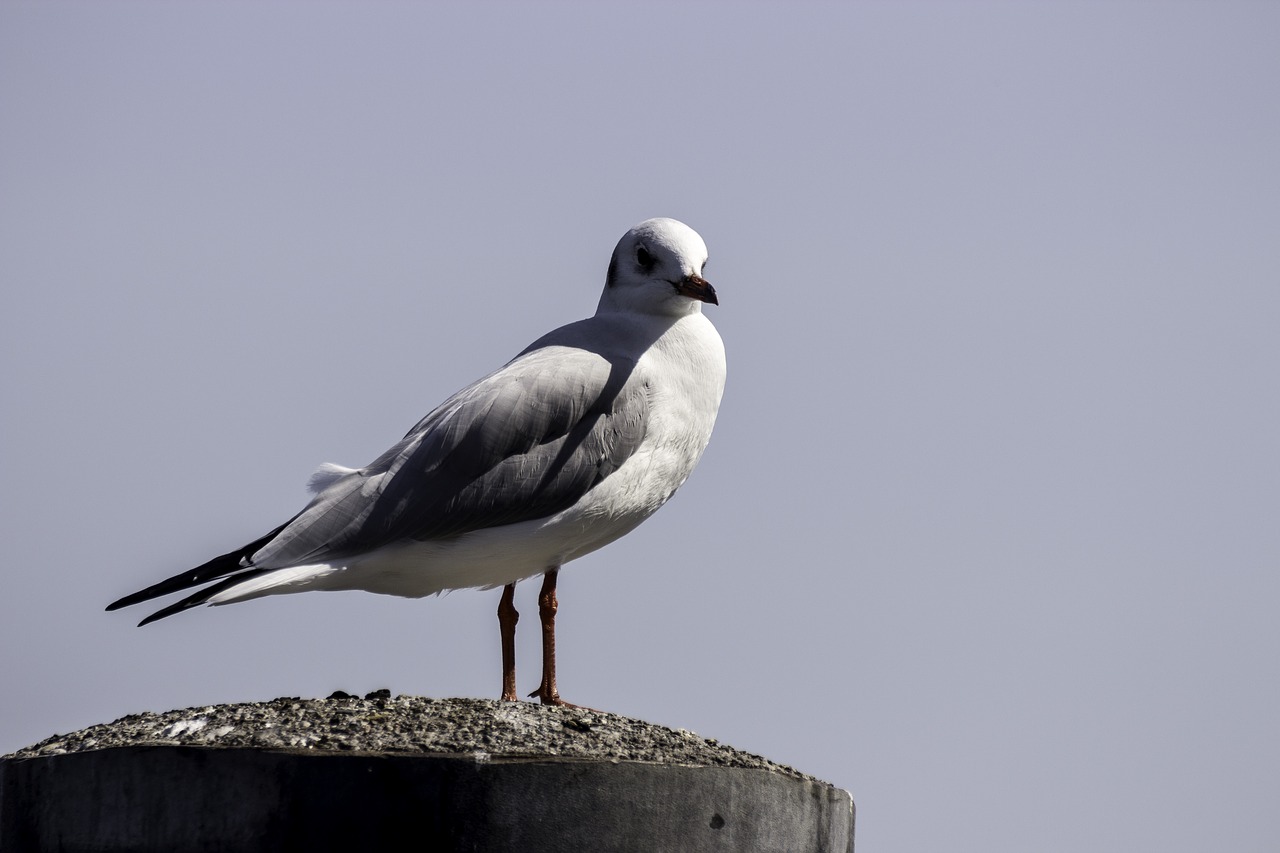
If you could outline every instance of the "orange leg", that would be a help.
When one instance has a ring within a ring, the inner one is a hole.
[[[541,704],[571,707],[577,707],[561,699],[556,685],[555,642],[555,617],[558,607],[556,592],[556,581],[559,567],[553,567],[545,573],[539,597],[539,613],[542,627],[543,643],[543,673],[541,686],[529,695],[540,699]]]
[[[515,674],[515,631],[519,616],[514,606],[515,583],[505,585],[499,604],[497,614],[500,625],[503,673],[502,701],[517,701]]]

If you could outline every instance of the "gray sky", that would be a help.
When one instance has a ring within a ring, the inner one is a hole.
[[[715,437],[698,471],[666,509],[625,539],[561,573],[560,686],[569,700],[695,731],[813,772],[855,794],[860,849],[871,851],[1270,851],[1279,848],[1280,456],[1280,6],[1270,3],[871,3],[835,5],[160,4],[7,2],[0,9],[0,256],[3,438],[0,752],[132,712],[344,690],[497,697],[500,677],[495,590],[413,601],[353,593],[274,597],[133,628],[146,609],[104,614],[107,602],[254,538],[295,513],[318,463],[366,464],[448,394],[504,362],[545,330],[593,312],[611,248],[627,227],[654,215],[684,219],[708,242],[730,377]],[[520,624],[521,687],[536,686],[537,619]],[[533,614],[535,584],[523,584],[516,603]]]

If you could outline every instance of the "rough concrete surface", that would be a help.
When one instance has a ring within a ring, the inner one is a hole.
[[[530,702],[390,696],[389,691],[377,691],[360,698],[339,692],[326,699],[280,698],[266,702],[197,707],[158,713],[140,713],[64,735],[55,735],[9,756],[19,758],[56,755],[122,746],[181,745],[244,748],[460,754],[485,753],[504,756],[561,756],[707,766],[721,766],[771,770],[807,780],[812,778],[793,769],[682,730],[675,730],[614,714],[585,709],[549,707]]]
[[[0,850],[296,850],[363,849],[677,851],[852,851],[853,802],[847,793],[792,769],[694,734],[603,712],[487,700],[396,697],[380,690],[361,699],[340,693],[323,700],[288,699],[132,715],[70,734],[55,736],[0,760]]]

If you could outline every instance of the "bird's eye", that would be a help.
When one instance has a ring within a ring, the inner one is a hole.
[[[706,267],[708,262],[709,261],[705,260],[704,261],[701,268],[699,274],[701,276],[705,276]]]
[[[652,254],[642,245],[637,247],[636,254],[636,259],[638,264],[643,271],[647,272],[652,270],[656,264],[656,260]]]

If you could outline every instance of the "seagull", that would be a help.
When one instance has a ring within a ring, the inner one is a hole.
[[[503,589],[497,611],[501,635],[503,700],[516,701],[514,590],[518,581],[541,575],[542,682],[530,695],[549,705],[564,705],[556,684],[554,631],[559,568],[624,536],[657,511],[688,478],[709,442],[724,388],[727,367],[722,339],[702,311],[703,304],[719,305],[716,291],[703,276],[708,254],[702,238],[686,224],[659,217],[638,224],[622,237],[612,255],[596,314],[545,334],[504,366],[449,397],[371,464],[355,469],[325,462],[310,478],[311,501],[298,514],[253,542],[109,604],[108,612],[200,585],[211,584],[141,620],[140,626],[200,605],[221,605],[270,595],[318,590],[358,590],[415,598],[463,588]]]

